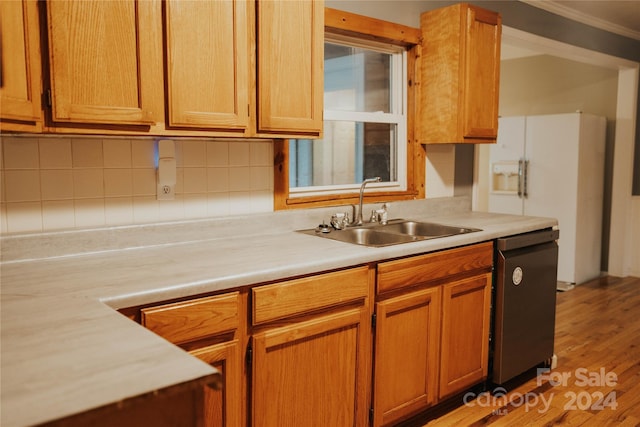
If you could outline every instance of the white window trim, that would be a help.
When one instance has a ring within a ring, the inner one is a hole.
[[[372,191],[402,192],[407,190],[407,150],[408,146],[407,131],[407,93],[408,89],[407,74],[407,50],[391,44],[360,40],[350,37],[332,34],[325,34],[325,41],[365,48],[392,54],[392,66],[391,70],[392,76],[401,74],[399,96],[393,96],[393,103],[391,107],[392,113],[376,112],[367,113],[324,109],[324,120],[388,123],[396,124],[396,132],[397,146],[395,151],[396,159],[392,164],[397,170],[397,181],[367,184],[367,190]],[[316,186],[308,187],[290,187],[289,196],[293,198],[339,194],[349,194],[360,189],[361,184],[351,184],[347,185]]]

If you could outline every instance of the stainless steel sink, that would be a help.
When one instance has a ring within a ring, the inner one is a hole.
[[[299,232],[329,239],[355,244],[374,247],[379,247],[425,240],[481,231],[480,229],[452,226],[435,223],[422,222],[398,219],[389,221],[387,225],[375,224],[370,224],[349,228],[342,230],[334,230],[330,228],[325,228],[323,233],[320,229],[299,230]]]
[[[378,247],[411,242],[418,240],[418,238],[412,235],[389,233],[385,232],[362,226],[364,227],[351,228],[343,230],[335,230],[329,233],[317,233],[318,236],[335,240],[361,245]]]
[[[471,232],[480,231],[479,229],[451,226],[436,223],[432,223],[412,221],[401,221],[403,222],[391,223],[384,226],[379,226],[386,232],[390,232],[430,238],[435,238],[469,233]]]

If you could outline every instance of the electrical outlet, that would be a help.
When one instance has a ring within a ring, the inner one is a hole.
[[[175,199],[175,189],[173,185],[162,185],[158,184],[157,187],[157,200],[171,200]]]

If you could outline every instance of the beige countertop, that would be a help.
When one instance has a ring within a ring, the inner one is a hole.
[[[6,237],[2,239],[1,288],[1,424],[6,427],[32,425],[53,420],[210,375],[213,369],[118,313],[115,309],[222,290],[290,277],[470,244],[557,225],[555,219],[470,212],[466,200],[452,198],[392,204],[391,216],[483,229],[474,233],[379,248],[365,247],[297,233],[296,229],[311,228],[329,217],[330,210],[322,209],[305,212],[259,215],[236,219],[197,221],[145,226]],[[394,215],[394,207],[402,207],[402,215]]]

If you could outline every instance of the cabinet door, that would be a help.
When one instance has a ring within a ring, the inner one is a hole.
[[[239,292],[230,292],[225,294],[166,304],[141,309],[140,320],[142,325],[171,342],[189,350],[190,354],[212,365],[222,373],[222,389],[206,387],[203,394],[204,419],[206,427],[221,426],[232,427],[244,425],[242,383],[243,385],[243,355],[240,349],[241,309],[243,299]]]
[[[318,136],[322,130],[323,101],[324,13],[323,0],[305,1],[267,1],[257,0],[257,64],[258,132],[262,133]]]
[[[167,90],[169,109],[169,125],[177,127],[246,130],[249,119],[249,92],[250,78],[248,65],[251,52],[248,44],[250,28],[247,11],[254,3],[243,1],[207,1],[203,2],[175,0],[167,0],[165,5],[166,51],[165,65],[167,72]]]
[[[500,53],[501,33],[500,18],[498,14],[480,8],[470,7],[466,11],[466,28],[464,56],[465,66],[465,80],[463,88],[464,98],[464,121],[463,138],[497,138],[498,122]]]
[[[0,124],[2,130],[40,130],[42,125],[41,96],[41,70],[38,11],[36,1],[28,0],[24,1],[0,1],[0,27],[2,31],[0,42],[0,118],[9,120]]]
[[[370,320],[365,306],[346,310],[283,326],[270,328],[253,336],[253,392],[252,423],[253,427],[268,426],[321,426],[368,426],[368,416],[366,392],[366,378],[370,374],[368,361],[370,326]]]
[[[69,0],[71,1],[47,1],[52,101],[52,121],[91,124],[95,123],[141,125],[153,124],[160,112],[151,110],[152,91],[163,90],[153,86],[156,81],[153,73],[162,73],[162,69],[154,69],[153,55],[159,55],[161,47],[154,44],[156,30],[153,23],[157,16],[153,13],[160,3],[151,0],[95,1]]]
[[[435,402],[437,392],[440,313],[440,287],[433,287],[389,299],[376,304],[375,356],[374,377],[374,426],[390,425],[427,407]]]
[[[491,272],[449,283],[443,286],[442,311],[442,329],[440,371],[440,384],[439,397],[443,398],[453,394],[481,381],[487,377],[491,287]]]
[[[464,3],[424,12],[421,16],[422,43],[420,139],[424,143],[478,143],[495,142],[497,134],[501,25],[501,17],[497,13]]]
[[[233,427],[243,425],[242,403],[242,361],[239,340],[232,341],[201,348],[189,352],[194,356],[217,368],[222,374],[223,383],[221,388],[217,389],[206,387],[204,391],[204,427]]]

